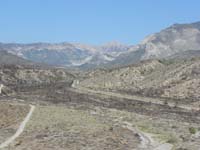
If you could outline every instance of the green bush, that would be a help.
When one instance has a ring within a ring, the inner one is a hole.
[[[191,134],[195,134],[196,133],[196,129],[194,127],[190,127],[189,130],[189,131]]]
[[[178,142],[178,140],[174,135],[170,135],[172,136],[168,139],[167,143],[173,144]]]

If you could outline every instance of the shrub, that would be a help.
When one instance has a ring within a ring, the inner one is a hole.
[[[190,127],[189,130],[189,131],[191,134],[195,134],[196,133],[196,129],[194,127]]]
[[[168,139],[167,143],[173,144],[178,142],[177,138],[173,136],[169,139]]]

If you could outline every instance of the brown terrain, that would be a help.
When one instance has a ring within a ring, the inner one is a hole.
[[[115,91],[132,95],[137,95],[151,97],[158,97],[168,99],[172,99],[175,101],[182,103],[188,103],[186,104],[198,102],[200,95],[200,82],[199,78],[200,72],[199,74],[200,66],[200,58],[193,58],[188,60],[150,60],[142,62],[136,65],[132,65],[120,68],[111,69],[105,70],[100,71],[100,70],[90,72],[87,76],[87,78],[80,82],[80,86],[88,88],[93,89],[108,91]]]
[[[8,137],[12,136],[16,131],[20,123],[22,122],[29,110],[29,106],[28,108],[27,105],[21,105],[13,103],[3,102],[1,102],[0,107],[0,140],[1,143],[5,141]]]
[[[64,69],[54,68],[40,68],[34,66],[8,65],[1,66],[0,70],[1,76],[2,92],[0,98],[0,123],[1,127],[0,134],[0,138],[1,144],[15,133],[30,110],[29,104],[35,105],[35,109],[24,129],[22,133],[11,143],[3,150],[52,150],[56,149],[61,150],[87,150],[91,149],[100,150],[104,149],[107,150],[133,150],[179,150],[183,149],[188,150],[199,150],[200,136],[200,119],[198,101],[199,103],[199,75],[200,59],[198,58],[183,60],[150,60],[131,65],[118,68],[106,69],[99,69],[87,72],[77,72],[73,75]]]

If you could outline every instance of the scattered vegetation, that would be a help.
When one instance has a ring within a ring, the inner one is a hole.
[[[172,135],[173,136],[170,136],[167,142],[167,143],[176,144],[178,143],[178,140],[176,136]]]
[[[192,127],[191,128],[190,126],[189,131],[191,134],[195,134],[197,132],[196,128]]]

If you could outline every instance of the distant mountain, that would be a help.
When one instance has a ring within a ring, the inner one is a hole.
[[[163,30],[158,33],[153,34],[146,37],[142,42],[135,46],[131,47],[127,53],[124,53],[120,55],[112,62],[110,63],[115,64],[129,64],[137,62],[141,60],[156,58],[167,58],[171,56],[179,53],[179,55],[183,52],[190,50],[195,50],[199,51],[200,49],[200,22],[195,22],[197,23],[187,24],[175,24],[170,27]]]
[[[181,53],[185,53],[182,55],[186,55],[185,51],[193,50],[200,51],[200,22],[195,23],[187,24],[175,24],[157,33],[148,36],[141,42],[137,45],[132,46],[123,44],[116,42],[112,42],[105,44],[101,46],[95,46],[77,43],[59,43],[55,44],[47,43],[20,44],[10,43],[11,44],[0,43],[0,50],[3,50],[21,57],[25,59],[30,60],[35,62],[44,63],[56,66],[63,67],[91,68],[98,67],[109,67],[125,65],[135,63],[143,60],[155,58],[169,58],[177,53],[181,57]]]
[[[125,45],[116,41],[112,41],[112,42],[107,43],[99,47],[100,50],[105,53],[105,52],[114,53],[118,53],[127,51],[130,47],[130,46]]]
[[[116,57],[123,52],[128,50],[129,48],[130,47],[116,42],[114,42],[101,46],[93,46],[77,43],[62,43],[56,44],[44,43],[22,44],[16,44],[12,43],[8,44],[0,43],[0,50],[6,51],[13,54],[28,60],[34,61],[35,62],[44,63],[56,66],[63,67],[76,67],[83,66],[88,64],[93,66],[97,66],[100,64],[108,63],[110,61],[114,60],[115,56]]]
[[[12,64],[17,65],[33,65],[37,63],[34,63],[28,60],[26,60],[15,55],[9,53],[5,51],[0,51],[0,65],[14,65]]]
[[[171,57],[167,57],[167,59],[189,59],[197,57],[200,57],[200,50],[190,50],[188,51],[180,52],[170,56]]]

